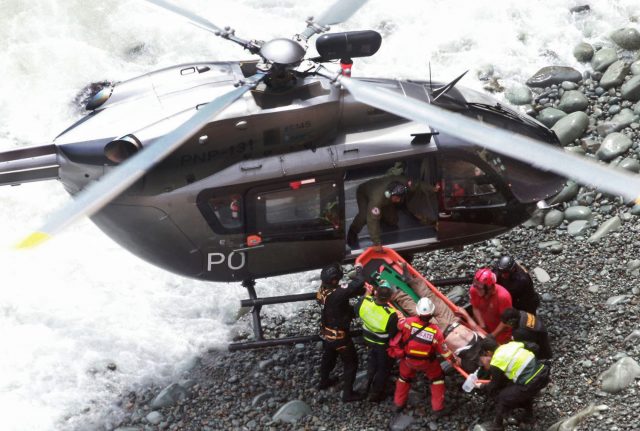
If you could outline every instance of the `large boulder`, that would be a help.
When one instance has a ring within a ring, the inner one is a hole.
[[[609,161],[620,155],[625,153],[632,145],[632,140],[624,134],[618,132],[614,132],[606,136],[600,147],[596,153],[596,155],[600,160]]]
[[[536,119],[546,126],[550,128],[554,126],[556,122],[567,115],[567,113],[558,109],[552,107],[548,107],[540,111]]]
[[[599,83],[602,88],[607,89],[615,87],[621,85],[624,81],[624,79],[629,69],[628,64],[620,59],[609,66],[601,78]]]
[[[635,75],[625,83],[621,86],[621,95],[624,99],[632,101],[640,101],[640,75]]]
[[[602,383],[602,390],[609,393],[618,393],[626,388],[638,377],[640,377],[640,365],[633,359],[629,357],[623,357],[614,364],[601,375]]]
[[[591,61],[592,68],[596,71],[603,72],[612,64],[618,60],[618,56],[616,50],[612,48],[603,48],[596,52],[593,57]]]
[[[564,81],[579,82],[582,78],[581,73],[574,68],[562,66],[548,66],[542,68],[526,81],[526,85],[530,87],[540,87],[544,88],[553,84],[560,84]]]
[[[560,100],[558,105],[558,109],[567,113],[570,113],[578,111],[583,111],[587,108],[588,104],[588,100],[585,95],[581,92],[577,90],[572,90],[570,91],[565,91]]]
[[[292,400],[284,405],[274,414],[273,419],[275,421],[280,421],[290,423],[294,423],[303,417],[311,413],[311,409],[308,404],[300,400]]]
[[[555,125],[551,128],[557,135],[562,145],[567,145],[581,136],[587,129],[589,122],[589,118],[585,112],[580,111],[571,113],[557,121]]]
[[[613,41],[619,46],[624,49],[631,50],[635,50],[640,49],[640,32],[633,28],[622,28],[613,32],[610,36]]]
[[[581,42],[574,48],[573,53],[574,57],[581,63],[585,63],[591,60],[594,54],[594,50],[592,46],[585,42]]]

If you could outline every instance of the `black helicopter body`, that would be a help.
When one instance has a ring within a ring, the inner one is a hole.
[[[299,73],[290,87],[276,91],[263,84],[239,99],[114,201],[92,216],[92,220],[113,239],[142,258],[172,272],[204,280],[235,281],[264,277],[317,267],[336,260],[353,259],[356,251],[345,246],[345,231],[357,211],[354,188],[365,179],[380,175],[399,162],[418,173],[423,165],[430,171],[427,182],[444,181],[446,195],[449,180],[473,184],[473,168],[479,168],[490,180],[490,191],[463,197],[469,201],[442,208],[438,232],[406,217],[398,230],[384,233],[386,245],[409,252],[468,244],[490,238],[525,221],[536,202],[557,193],[564,180],[502,157],[498,165],[482,156],[479,148],[422,124],[415,123],[361,103],[322,76]],[[119,160],[178,125],[189,108],[232,88],[234,83],[255,73],[256,62],[213,62],[175,66],[135,78],[106,89],[108,97],[99,93],[88,103],[99,106],[56,138],[50,154],[39,156],[43,161],[55,153],[58,169],[51,171],[73,195],[117,165]],[[439,105],[472,116],[480,116],[496,125],[555,142],[554,135],[540,124],[505,109],[478,92],[453,89],[438,99]],[[378,79],[369,81],[428,103],[434,98],[432,88],[441,88],[442,84]],[[15,183],[6,173],[3,182]]]
[[[408,213],[401,215],[399,227],[383,232],[384,245],[407,252],[458,246],[491,238],[525,221],[537,203],[558,193],[564,184],[564,167],[545,169],[559,154],[556,135],[537,121],[501,105],[485,95],[455,85],[461,76],[449,84],[425,81],[349,78],[349,74],[328,72],[319,62],[374,54],[381,42],[376,32],[352,32],[321,36],[316,46],[321,57],[304,61],[307,38],[350,16],[365,0],[339,1],[317,21],[307,20],[308,27],[296,40],[276,39],[266,42],[245,41],[199,17],[162,0],[148,0],[260,55],[262,61],[193,63],[171,67],[106,87],[92,97],[86,107],[91,112],[57,137],[52,144],[0,153],[0,184],[14,184],[45,179],[59,179],[67,191],[79,198],[26,242],[35,244],[80,216],[87,215],[110,237],[137,255],[164,269],[201,280],[242,281],[319,267],[330,262],[355,259],[360,250],[351,250],[345,245],[346,230],[358,210],[355,195],[357,186],[366,180],[394,172],[430,184],[440,184],[437,227],[422,225]],[[369,245],[366,230],[359,239],[362,247]],[[533,164],[530,148],[539,146]]]

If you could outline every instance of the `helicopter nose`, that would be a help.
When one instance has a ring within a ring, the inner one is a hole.
[[[126,160],[138,152],[142,147],[140,141],[133,135],[125,135],[106,144],[104,148],[104,153],[106,158],[115,164],[119,164]]]

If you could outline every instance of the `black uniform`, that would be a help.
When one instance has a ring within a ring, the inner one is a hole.
[[[552,359],[552,352],[548,334],[546,329],[540,318],[530,313],[524,311],[520,311],[520,317],[518,323],[512,328],[512,334],[514,341],[528,342],[535,343],[539,349],[534,352],[538,359]]]
[[[535,314],[540,302],[540,298],[537,292],[535,292],[532,279],[528,273],[520,265],[516,263],[512,271],[506,273],[494,268],[494,272],[497,278],[497,283],[504,287],[511,295],[513,307],[530,313]]]
[[[386,397],[385,389],[392,365],[392,361],[387,352],[389,340],[395,336],[398,331],[398,317],[394,310],[387,305],[377,305],[371,296],[362,298],[355,307],[355,311],[365,322],[363,329],[364,333],[364,339],[369,349],[367,376],[368,376],[368,382],[367,387],[371,401],[381,401]],[[366,322],[366,316],[361,315],[361,308],[364,301],[372,301],[378,309],[389,316],[383,333],[369,332]]]
[[[550,380],[550,369],[549,365],[542,364],[533,359],[519,379],[519,383],[514,383],[506,377],[503,371],[494,366],[490,366],[490,382],[483,388],[496,402],[496,416],[493,423],[501,427],[503,420],[512,409],[519,408],[524,408],[526,420],[533,420],[533,401],[535,397],[543,388],[547,386]]]
[[[323,283],[317,294],[317,299],[322,307],[321,320],[321,337],[323,341],[323,352],[320,369],[320,388],[328,386],[330,382],[330,374],[336,364],[338,355],[342,359],[344,371],[343,394],[343,399],[349,399],[353,394],[353,385],[356,375],[358,359],[355,347],[349,333],[350,322],[355,316],[348,299],[365,294],[364,284],[365,280],[361,272],[358,272],[354,280],[347,284],[332,285]]]

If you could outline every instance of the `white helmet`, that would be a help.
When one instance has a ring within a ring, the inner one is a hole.
[[[416,311],[419,316],[432,315],[434,315],[433,314],[435,310],[435,306],[432,301],[428,298],[426,297],[422,297],[418,302],[416,306]]]

